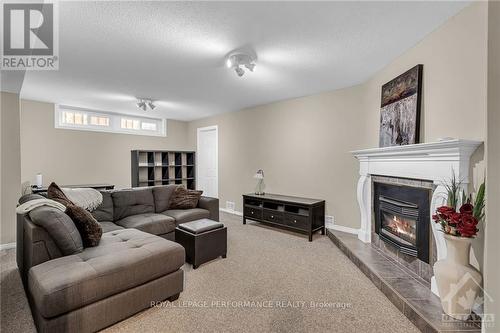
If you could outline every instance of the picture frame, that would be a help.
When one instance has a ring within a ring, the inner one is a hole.
[[[422,90],[422,83],[423,65],[419,64],[415,66],[382,86],[381,99],[379,146],[383,147],[414,144],[419,143],[420,137],[420,125]]]

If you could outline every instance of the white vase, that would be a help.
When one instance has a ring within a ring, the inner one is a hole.
[[[469,255],[472,238],[460,237],[444,234],[447,246],[447,258],[437,261],[434,265],[434,272],[443,310],[446,314],[455,319],[462,320],[467,320],[471,314],[471,310],[481,289],[482,276],[480,272],[469,264]]]

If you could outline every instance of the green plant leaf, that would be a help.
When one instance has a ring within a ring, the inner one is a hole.
[[[485,181],[483,181],[478,190],[474,204],[473,215],[478,221],[480,221],[484,218],[485,198]]]
[[[454,208],[456,211],[459,200],[461,184],[461,182],[457,180],[457,179],[454,173],[450,181],[450,182],[445,183],[445,187],[447,191],[448,194],[447,203],[448,206]]]

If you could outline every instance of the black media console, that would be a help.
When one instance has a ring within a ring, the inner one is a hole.
[[[321,200],[297,197],[281,195],[271,194],[258,195],[254,194],[243,195],[243,224],[246,224],[247,219],[256,221],[270,225],[296,231],[309,235],[309,241],[312,241],[312,234],[317,231],[321,231],[322,236],[325,234],[325,201]]]

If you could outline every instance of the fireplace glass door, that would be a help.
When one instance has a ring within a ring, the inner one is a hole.
[[[379,234],[382,239],[390,242],[399,247],[402,252],[416,256],[417,252],[418,230],[419,212],[418,205],[408,202],[401,201],[396,199],[384,196],[379,196],[379,217],[380,225]]]
[[[416,246],[416,223],[417,223],[416,219],[411,218],[407,217],[403,217],[393,213],[389,212],[381,211],[381,218],[382,226],[381,232],[385,234],[388,237],[394,238],[405,245],[412,246]]]
[[[415,257],[426,263],[429,263],[430,237],[429,229],[431,221],[430,216],[430,200],[432,192],[428,189],[402,185],[374,182],[373,196],[374,220],[374,227],[373,231],[378,235],[379,240],[388,243],[389,247],[396,252]]]

